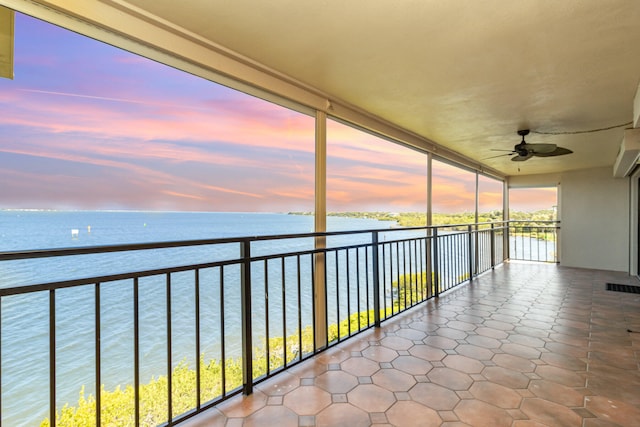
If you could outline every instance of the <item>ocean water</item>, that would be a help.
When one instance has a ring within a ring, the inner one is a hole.
[[[119,212],[89,211],[8,211],[0,211],[0,251],[60,248],[282,234],[304,233],[313,231],[313,217],[271,213]],[[3,297],[1,308],[2,336],[2,425],[37,425],[48,415],[49,383],[49,292]],[[231,244],[215,247],[205,246],[18,261],[0,262],[0,287],[25,286],[216,260],[238,258],[239,245]],[[88,393],[95,393],[94,321],[95,313],[94,285],[56,291],[56,391],[58,407],[76,403],[81,386]],[[101,326],[102,381],[107,390],[133,383],[133,289],[130,281],[114,282],[101,288]],[[140,278],[140,335],[142,383],[167,372],[166,339],[160,331],[166,323],[166,283],[162,276]],[[193,366],[196,360],[193,352],[180,349],[194,349],[193,272],[171,274],[173,362],[184,361]],[[203,292],[202,335],[214,338],[221,331],[215,294]],[[225,309],[225,328],[230,338],[226,350],[228,356],[239,355],[240,318],[238,305],[231,302]],[[392,223],[366,219],[328,217],[329,231],[390,228]],[[292,239],[278,242],[256,242],[253,254],[311,249],[313,239]],[[236,275],[230,267],[226,284],[231,301],[238,292]],[[201,351],[211,355],[219,354],[220,344],[214,339],[206,340]],[[219,271],[203,269],[200,280],[206,284],[215,284]],[[255,334],[261,336],[270,325],[254,325]],[[278,313],[278,300],[274,296],[274,307]],[[311,313],[310,307],[302,306],[305,313]],[[273,274],[285,274],[276,267]],[[339,244],[341,238],[335,237],[332,243]],[[276,317],[270,323],[282,321]],[[312,320],[307,315],[305,324]],[[297,310],[295,305],[286,309]]]

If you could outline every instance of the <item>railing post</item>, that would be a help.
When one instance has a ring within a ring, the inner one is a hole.
[[[251,394],[253,390],[252,337],[252,328],[251,289],[251,241],[245,238],[241,243],[241,256],[243,260],[241,275],[241,296],[242,334],[243,382],[244,388],[243,393],[247,395]]]
[[[491,253],[490,256],[491,264],[491,268],[494,269],[496,264],[495,261],[495,230],[494,223],[491,223],[490,226],[491,229],[490,234],[490,249]]]
[[[469,271],[469,279],[471,283],[473,281],[474,273],[473,267],[474,265],[474,257],[475,259],[474,253],[475,253],[473,245],[473,225],[468,225],[468,247],[469,245],[468,251],[469,261],[468,265]]]
[[[439,264],[438,236],[438,229],[434,227],[433,232],[433,271],[434,295],[436,298],[439,297],[440,289]]]
[[[379,271],[379,233],[375,230],[372,234],[372,260],[373,290],[374,319],[374,326],[379,328],[381,324],[380,315],[380,294]]]

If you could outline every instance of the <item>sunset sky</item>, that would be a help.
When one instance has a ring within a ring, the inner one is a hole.
[[[314,173],[314,119],[309,117],[25,16],[16,13],[15,80],[0,79],[0,204],[1,208],[120,209],[207,211],[313,211]],[[328,127],[328,210],[333,211],[377,210],[382,211],[425,211],[426,194],[426,156],[330,120]],[[474,211],[475,175],[440,163],[434,167],[434,210],[441,212]],[[480,206],[488,210],[501,208],[501,185],[489,182],[481,186]],[[543,209],[556,202],[538,199]]]

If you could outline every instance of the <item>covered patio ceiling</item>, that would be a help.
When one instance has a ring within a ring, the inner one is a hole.
[[[148,17],[164,21],[205,38],[332,96],[369,112],[508,175],[548,173],[613,165],[621,141],[624,127],[592,133],[551,135],[531,134],[526,138],[528,143],[552,143],[575,151],[571,155],[549,158],[532,158],[525,162],[512,162],[510,156],[490,158],[509,149],[521,140],[515,131],[525,128],[540,132],[569,132],[599,129],[632,121],[633,103],[640,77],[640,2],[633,0],[569,0],[525,0],[514,2],[501,0],[407,1],[393,2],[364,0],[301,2],[293,0],[279,0],[270,2],[193,0],[177,3],[170,0],[117,0],[118,6],[140,8]]]

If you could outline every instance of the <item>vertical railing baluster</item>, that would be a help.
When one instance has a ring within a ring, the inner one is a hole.
[[[346,249],[346,280],[347,302],[347,337],[351,336],[351,300],[350,289],[351,285],[350,274],[350,262],[349,249]]]
[[[302,340],[302,300],[301,281],[301,263],[300,254],[297,254],[296,258],[297,266],[297,287],[298,309],[298,358],[301,362],[303,353]]]
[[[316,264],[314,261],[316,258],[316,252],[310,256],[311,280],[312,295],[311,298],[312,313],[313,343],[313,353],[315,354],[318,349],[316,337],[317,325],[316,310],[317,310],[315,301],[316,301],[317,290],[316,288],[317,284],[316,279]],[[325,307],[326,305],[326,298],[325,300]]]
[[[469,256],[468,264],[469,272],[469,281],[472,283],[474,274],[474,262],[475,256],[474,252],[478,249],[473,247],[474,240],[473,225],[468,225],[468,234]]]
[[[365,247],[365,276],[366,298],[367,320],[367,327],[371,325],[370,310],[371,310],[370,303],[370,295],[371,287],[370,289],[369,270],[369,249]],[[377,252],[377,247],[375,248],[371,245],[372,253],[373,253],[374,248]]]
[[[361,323],[361,292],[360,285],[361,287],[360,280],[360,250],[359,246],[356,250],[356,279],[357,301],[357,311],[358,315],[357,319],[358,323],[358,331],[362,330]]]
[[[49,344],[50,348],[49,361],[49,373],[50,399],[49,403],[50,407],[50,426],[55,427],[56,423],[56,330],[55,299],[55,290],[51,289],[49,292]]]
[[[439,297],[440,286],[439,257],[439,244],[438,229],[433,227],[432,247],[433,245],[433,260],[432,264],[433,274],[434,294],[435,298]]]
[[[396,268],[397,266],[396,275],[396,281],[398,289],[398,312],[400,312],[401,311],[400,306],[401,301],[400,300],[400,257],[399,242],[397,241],[395,242],[396,258]],[[405,294],[405,299],[406,297],[406,292]]]
[[[139,281],[138,277],[135,277],[133,283],[133,304],[134,326],[134,414],[135,426],[140,426],[140,369],[139,326]]]
[[[166,277],[166,317],[167,347],[167,384],[168,402],[167,406],[168,424],[171,425],[173,417],[172,374],[172,315],[171,311],[172,307],[171,300],[171,274],[167,272]]]
[[[264,286],[264,300],[265,322],[265,347],[266,369],[266,373],[268,377],[270,370],[270,337],[269,300],[269,287],[268,264],[268,260],[265,259],[263,262]]]
[[[241,303],[242,325],[242,340],[243,374],[244,394],[247,395],[251,394],[253,390],[253,369],[252,334],[252,327],[251,286],[251,242],[248,238],[241,241],[241,256],[243,260],[241,275]],[[267,366],[270,364],[267,359]]]
[[[408,307],[407,302],[407,279],[408,281],[407,272],[407,253],[406,248],[407,242],[403,240],[402,245],[402,257],[403,263],[402,261],[403,269],[403,275],[404,281],[403,279],[404,295],[404,307],[405,311]]]
[[[373,297],[374,319],[374,325],[379,328],[381,323],[380,318],[380,294],[379,271],[379,249],[378,245],[379,239],[379,235],[377,231],[373,231],[372,234],[372,263]],[[384,246],[383,248],[383,263],[384,261]],[[384,271],[387,269],[383,269],[383,277],[384,275]]]
[[[325,343],[325,347],[328,348],[329,344],[329,333],[328,302],[328,290],[329,286],[328,279],[328,272],[327,268],[328,260],[328,253],[327,249],[323,249],[324,257],[325,262],[323,263],[324,273],[324,282],[322,285],[325,291],[324,294],[324,315]]]
[[[94,293],[95,297],[95,335],[94,339],[95,353],[95,375],[96,411],[95,418],[97,427],[101,426],[101,311],[100,313],[101,307],[100,283],[95,283]]]
[[[195,325],[195,352],[196,374],[196,407],[199,411],[201,407],[201,372],[200,353],[201,351],[200,334],[200,270],[196,268],[194,272],[195,311],[194,315]]]
[[[491,229],[490,233],[490,252],[491,250],[490,257],[491,269],[494,269],[496,264],[495,252],[496,248],[495,241],[495,228],[494,223],[491,223],[490,228]]]
[[[382,269],[382,291],[384,296],[382,306],[383,304],[383,308],[385,315],[386,320],[387,306],[387,297],[386,299],[387,291],[387,261],[386,263],[387,258],[386,254],[387,250],[387,245],[382,243],[382,265],[381,263]],[[379,325],[379,318],[380,314],[378,309],[378,321],[377,325]],[[378,262],[373,258],[374,265]],[[375,253],[372,253],[372,256],[375,256]],[[378,295],[378,300],[380,297],[379,292]],[[374,280],[374,287],[375,285],[375,278]],[[379,283],[378,285],[378,291],[379,289]],[[376,234],[376,239],[378,237]],[[374,305],[375,307],[375,300]]]
[[[226,396],[227,387],[226,380],[226,350],[225,327],[225,319],[224,300],[225,296],[224,289],[224,265],[219,267],[219,279],[220,317],[220,322],[221,356],[221,395],[222,397]]]
[[[339,264],[338,251],[337,248],[334,252],[335,256],[335,278],[336,300],[336,309],[337,313],[336,317],[337,327],[337,339],[338,343],[341,339],[340,316],[340,291],[339,286],[340,282],[339,277]]]
[[[285,271],[285,258],[281,256],[281,287],[282,309],[282,317],[283,339],[283,351],[284,367],[286,368],[288,364],[287,361],[287,341],[286,318],[286,294]]]

